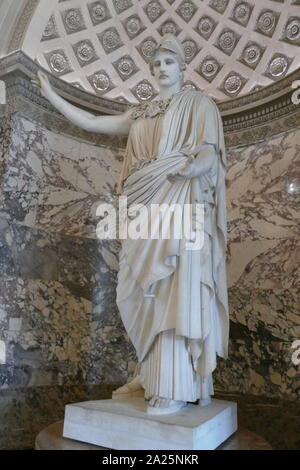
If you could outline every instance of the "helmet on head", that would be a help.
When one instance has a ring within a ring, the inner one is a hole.
[[[168,51],[174,54],[179,64],[182,71],[186,69],[184,48],[181,43],[177,38],[177,37],[170,33],[166,33],[161,40],[157,45],[155,49],[151,60],[149,64],[150,68],[151,74],[154,75],[153,70],[153,63],[155,56],[158,51]]]

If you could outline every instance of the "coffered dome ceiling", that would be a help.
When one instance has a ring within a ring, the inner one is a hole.
[[[221,101],[246,94],[281,79],[287,74],[300,67],[300,0],[266,0],[262,1],[220,0],[105,0],[59,0],[54,8],[41,38],[35,38],[39,43],[37,54],[39,62],[53,74],[90,92],[110,98],[134,102],[152,99],[157,93],[155,82],[149,73],[148,62],[155,45],[164,32],[173,32],[183,42],[188,65],[185,75],[186,85],[202,90]]]

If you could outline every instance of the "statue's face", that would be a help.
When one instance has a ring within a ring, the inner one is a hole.
[[[158,51],[155,55],[153,62],[153,70],[154,76],[160,88],[161,87],[169,87],[174,85],[178,82],[181,82],[182,76],[182,71],[180,70],[180,66],[174,55],[170,52],[166,51]]]

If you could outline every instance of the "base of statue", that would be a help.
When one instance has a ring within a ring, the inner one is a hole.
[[[203,407],[193,404],[189,404],[176,413],[168,415],[147,415],[147,404],[143,398],[132,398],[125,400],[108,400],[90,401],[67,405],[65,409],[65,414],[63,436],[72,439],[116,450],[214,450],[234,433],[237,429],[237,403],[213,399],[210,405]]]

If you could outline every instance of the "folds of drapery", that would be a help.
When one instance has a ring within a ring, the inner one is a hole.
[[[163,152],[169,145],[161,146],[162,154],[142,164],[133,174],[124,165],[121,179],[125,180],[123,195],[128,196],[128,205],[145,204],[148,208],[152,204],[183,204],[197,202],[205,204],[204,245],[201,250],[186,250],[184,240],[151,238],[134,240],[129,239],[123,240],[120,255],[120,268],[118,276],[117,302],[123,322],[136,350],[140,362],[144,360],[156,337],[160,332],[174,329],[176,334],[187,338],[195,370],[204,377],[209,375],[214,369],[216,364],[216,354],[222,357],[227,357],[229,327],[225,262],[226,243],[225,168],[226,159],[223,132],[220,115],[215,104],[205,95],[192,95],[189,91],[178,104],[177,115],[173,114],[169,121],[175,133],[179,130],[175,120],[179,115],[181,126],[186,112],[189,117],[193,114],[194,121],[185,120],[187,136],[191,135],[179,151]],[[175,172],[182,168],[188,155],[196,156],[203,143],[213,143],[216,151],[217,164],[213,171],[202,177],[170,183],[166,180],[166,174]],[[144,297],[149,290],[155,293],[155,297]],[[195,122],[199,124],[196,132],[197,138],[193,135]],[[162,230],[158,221],[156,230]]]
[[[150,350],[141,364],[137,371],[142,385],[145,390],[145,398],[149,399],[154,396],[161,397],[188,402],[194,402],[199,399],[206,399],[213,395],[214,391],[212,379],[212,374],[201,377],[194,368],[192,364],[188,338],[176,335],[174,329],[164,331],[158,334]]]
[[[173,328],[177,335],[193,340],[189,345],[195,368],[202,376],[206,376],[214,370],[216,363],[216,353],[224,357],[225,341],[223,326],[226,320],[222,318],[223,312],[219,311],[216,287],[214,282],[213,261],[218,255],[212,256],[214,238],[217,234],[216,221],[215,190],[212,178],[187,179],[180,182],[170,183],[166,180],[166,174],[171,170],[178,171],[186,161],[186,156],[172,154],[160,157],[128,177],[123,194],[128,197],[128,206],[141,203],[148,207],[152,204],[175,204],[183,205],[197,201],[205,204],[204,237],[204,247],[198,250],[185,250],[185,239],[159,239],[162,221],[159,217],[154,238],[132,240],[129,238],[123,241],[120,256],[120,268],[118,276],[117,303],[126,329],[136,349],[139,361],[143,361],[157,334]],[[155,294],[154,298],[144,296],[151,288]],[[172,224],[172,212],[170,220]]]

